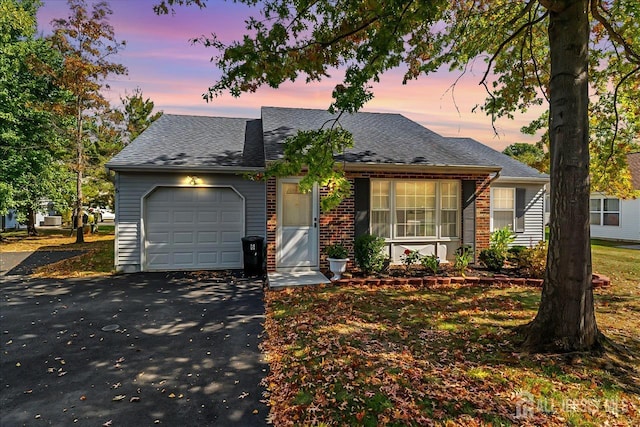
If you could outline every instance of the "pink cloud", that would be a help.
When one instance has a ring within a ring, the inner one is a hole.
[[[220,75],[209,59],[216,53],[199,45],[192,45],[189,40],[214,31],[226,43],[244,36],[244,19],[251,14],[257,15],[258,9],[227,2],[212,1],[207,8],[200,10],[196,7],[178,7],[175,15],[155,16],[151,7],[157,0],[137,0],[133,1],[111,1],[113,13],[110,19],[118,39],[127,41],[127,47],[113,59],[127,66],[130,74],[111,78],[108,82],[112,88],[106,95],[113,103],[119,104],[119,97],[139,86],[145,95],[154,101],[157,109],[170,113],[229,116],[258,117],[260,106],[277,106],[319,108],[327,108],[331,102],[331,90],[342,79],[343,71],[335,70],[331,79],[307,84],[302,79],[295,83],[286,82],[279,89],[261,88],[255,93],[242,95],[238,100],[226,94],[207,103],[201,97]],[[402,85],[402,70],[394,70],[384,75],[380,83],[374,84],[375,98],[366,106],[365,111],[393,112],[402,114],[445,136],[467,136],[475,138],[498,149],[517,141],[533,141],[537,139],[520,134],[519,129],[541,113],[541,107],[515,120],[502,119],[496,122],[498,137],[494,133],[490,119],[482,112],[470,113],[474,105],[483,103],[487,95],[478,83],[483,70],[480,63],[461,79],[452,95],[448,90],[459,74],[440,72]],[[49,22],[55,17],[64,17],[69,15],[65,1],[44,0],[44,4],[38,15],[40,30],[48,33],[51,29]]]

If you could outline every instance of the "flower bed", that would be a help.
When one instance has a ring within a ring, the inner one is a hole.
[[[334,283],[341,285],[394,286],[410,285],[420,287],[432,287],[440,285],[469,285],[492,286],[528,286],[541,288],[543,284],[543,278],[522,277],[516,269],[505,269],[500,273],[492,273],[484,269],[475,267],[468,269],[468,275],[462,276],[456,275],[445,267],[440,275],[430,275],[425,269],[415,268],[410,270],[393,266],[387,274],[374,276],[365,276],[358,272],[347,274],[342,278]],[[606,276],[598,274],[593,274],[592,284],[594,288],[607,287],[611,285],[610,279]]]

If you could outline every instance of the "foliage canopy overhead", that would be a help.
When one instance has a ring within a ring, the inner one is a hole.
[[[246,35],[241,39],[226,44],[214,34],[194,40],[216,49],[213,64],[222,71],[222,77],[203,95],[207,100],[227,92],[235,96],[256,90],[261,86],[277,87],[284,82],[304,78],[307,82],[323,80],[339,67],[345,69],[344,81],[336,86],[331,111],[355,112],[374,96],[371,85],[386,71],[397,67],[404,71],[403,83],[442,69],[465,73],[475,66],[485,73],[480,82],[487,89],[487,97],[479,107],[494,119],[501,117],[509,117],[549,101],[550,62],[547,20],[549,13],[565,6],[566,1],[534,0],[516,3],[507,0],[443,1],[372,0],[368,1],[295,0],[268,0],[259,3],[260,11],[246,21]],[[634,0],[589,0],[590,38],[591,133],[592,179],[594,189],[628,195],[631,190],[625,163],[625,154],[636,149],[640,134],[640,36],[640,3]],[[161,0],[155,9],[157,13],[172,13],[174,6],[186,4],[207,5],[207,0]],[[548,117],[547,113],[522,130],[528,134],[547,129]],[[238,0],[250,6],[259,5],[255,0]],[[549,140],[545,131],[542,141]]]

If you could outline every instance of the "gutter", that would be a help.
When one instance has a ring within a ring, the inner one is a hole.
[[[513,177],[505,176],[500,178],[500,183],[515,183],[513,184],[521,183],[525,183],[523,184],[529,183],[542,184],[547,183],[551,180],[547,177]],[[498,178],[491,179],[493,183],[493,180]]]
[[[345,171],[371,172],[378,171],[390,171],[399,172],[414,171],[418,172],[451,173],[490,173],[494,172],[498,173],[502,168],[499,166],[482,166],[466,165],[444,164],[416,164],[394,163],[362,163],[343,163]]]

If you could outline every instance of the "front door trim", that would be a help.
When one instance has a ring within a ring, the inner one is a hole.
[[[287,183],[300,183],[300,177],[290,177],[286,178],[279,178],[277,182],[276,215],[277,215],[276,230],[276,271],[300,271],[319,270],[319,193],[317,184],[315,184],[311,192],[312,204],[312,213],[311,224],[309,224],[309,243],[310,257],[308,265],[293,266],[282,264],[283,253],[281,252],[284,247],[282,222],[283,212],[283,197],[282,184]]]

